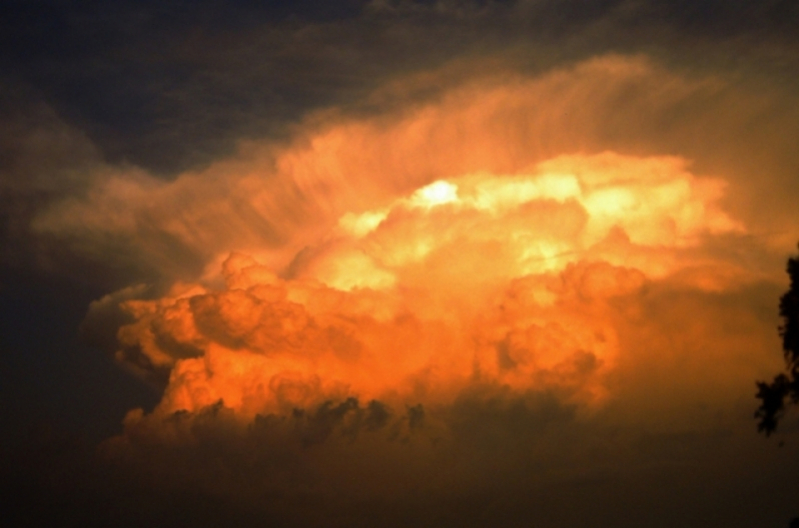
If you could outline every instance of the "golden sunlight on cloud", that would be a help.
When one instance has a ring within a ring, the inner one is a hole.
[[[119,363],[154,383],[162,393],[155,408],[130,410],[122,434],[103,443],[103,457],[140,476],[146,489],[199,489],[226,500],[246,499],[292,518],[286,525],[331,526],[330,518],[307,506],[307,497],[332,505],[422,497],[438,505],[481,489],[525,489],[519,503],[529,505],[528,489],[545,489],[567,473],[580,482],[605,474],[609,454],[625,452],[621,471],[644,475],[663,461],[646,451],[647,438],[708,437],[690,463],[703,463],[724,431],[750,429],[753,381],[779,368],[774,302],[781,288],[761,233],[779,222],[762,223],[740,206],[752,184],[747,179],[680,148],[676,136],[706,141],[704,118],[663,136],[675,107],[701,112],[723,83],[719,79],[684,78],[638,57],[610,56],[531,77],[516,74],[466,83],[425,100],[406,101],[381,114],[355,116],[336,110],[308,117],[285,143],[246,143],[235,156],[168,182],[123,169],[98,175],[87,193],[56,204],[33,220],[35,230],[73,243],[80,251],[118,254],[123,264],[138,259],[156,271],[150,285],[132,285],[91,303],[83,332],[111,345]],[[294,519],[300,509],[319,519]]]
[[[767,441],[758,434],[757,405],[779,394],[787,360],[782,349],[786,258],[799,239],[799,31],[799,2],[670,2],[666,0],[381,0],[334,2],[127,1],[117,2],[9,2],[4,61],[18,71],[0,73],[0,309],[0,386],[9,400],[0,442],[10,525],[143,526],[504,528],[577,526],[710,528],[789,525],[799,497],[799,425],[788,405],[776,436]]]
[[[722,184],[691,182],[691,194],[702,197],[676,212],[688,189],[685,177],[654,182],[670,163],[677,172],[686,170],[684,159],[652,157],[681,151],[675,140],[684,136],[669,119],[675,110],[705,100],[724,90],[725,84],[716,78],[687,78],[664,69],[641,57],[605,56],[533,77],[510,74],[479,79],[451,89],[432,100],[410,101],[383,114],[356,118],[333,111],[308,117],[287,145],[252,143],[244,145],[236,156],[166,182],[134,170],[109,169],[94,176],[92,188],[84,195],[57,202],[33,219],[35,233],[64,238],[79,252],[137,259],[163,276],[188,278],[204,265],[212,275],[231,251],[242,251],[273,268],[285,268],[307,246],[316,246],[335,223],[353,232],[367,231],[382,221],[388,207],[395,207],[394,216],[413,215],[412,204],[429,206],[434,217],[438,206],[466,200],[475,214],[536,196],[557,201],[573,199],[592,222],[582,238],[600,237],[623,210],[628,234],[635,243],[643,237],[665,237],[678,245],[687,242],[697,218],[703,217],[698,205],[720,194]],[[591,175],[581,169],[573,153],[596,154],[610,150],[649,159],[650,169],[642,165],[633,172],[645,182],[607,185],[602,181],[621,177],[613,159],[592,161]],[[394,254],[398,259],[427,251],[425,237],[419,236],[414,245]],[[560,251],[558,244],[540,242],[530,255]],[[535,181],[525,180],[524,175],[545,161],[550,164]],[[361,255],[349,254],[350,268],[371,267]],[[691,126],[684,133],[703,141],[713,135]],[[751,103],[741,94],[725,104],[747,109]],[[649,208],[674,209],[670,215],[646,215]],[[406,197],[405,213],[391,204],[400,197]],[[717,217],[711,230],[725,229],[727,220]],[[520,181],[496,180],[492,176],[516,177]],[[666,129],[652,131],[657,122]],[[387,274],[378,281],[391,283]],[[663,140],[653,138],[668,131]]]
[[[725,266],[696,250],[707,236],[744,232],[742,227],[717,206],[724,182],[693,176],[679,157],[636,158],[608,152],[594,156],[566,155],[513,175],[478,173],[431,182],[377,209],[346,213],[313,245],[308,245],[284,268],[269,267],[239,252],[226,256],[221,273],[224,286],[179,283],[160,299],[126,301],[124,307],[136,321],[120,328],[118,358],[144,369],[169,371],[169,381],[156,416],[182,411],[196,412],[220,402],[243,419],[354,398],[364,402],[375,400],[399,407],[412,404],[448,405],[470,385],[498,386],[516,392],[551,390],[573,403],[596,406],[609,396],[605,380],[618,358],[620,325],[631,325],[621,314],[636,305],[636,297],[645,286],[690,271],[690,287],[702,290]]]
[[[479,80],[380,115],[352,117],[334,111],[310,117],[286,144],[244,144],[237,156],[165,183],[136,172],[100,175],[86,196],[58,203],[34,220],[34,229],[70,240],[87,252],[121,248],[157,269],[162,285],[122,290],[92,304],[84,326],[91,330],[94,321],[117,321],[116,358],[130,369],[161,384],[164,396],[153,412],[132,411],[126,422],[126,437],[166,427],[169,416],[198,417],[216,408],[240,425],[265,417],[337,409],[368,421],[369,405],[385,406],[396,417],[418,405],[441,418],[467,397],[483,401],[551,397],[565,408],[593,414],[623,402],[655,408],[683,400],[649,396],[672,385],[672,377],[699,380],[721,353],[730,360],[710,392],[737,399],[754,378],[752,368],[770,371],[774,318],[749,305],[773,292],[775,281],[762,270],[769,256],[756,242],[751,219],[728,207],[733,191],[740,200],[744,183],[724,174],[705,174],[671,148],[640,148],[601,139],[600,129],[613,136],[634,137],[643,115],[664,118],[672,107],[720,90],[718,79],[684,79],[639,57],[609,56],[530,78],[516,76]],[[744,334],[729,340],[725,320],[736,320]],[[689,383],[691,393],[707,393],[698,381]]]

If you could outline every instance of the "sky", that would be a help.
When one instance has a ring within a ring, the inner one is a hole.
[[[757,432],[755,381],[771,379],[783,369],[778,302],[788,283],[784,265],[799,240],[799,4],[790,1],[482,0],[273,1],[183,0],[95,2],[10,0],[0,7],[0,373],[4,495],[13,499],[5,515],[13,526],[538,527],[786,527],[799,513],[799,413],[790,408],[770,438]]]

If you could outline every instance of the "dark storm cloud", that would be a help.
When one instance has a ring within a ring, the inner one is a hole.
[[[98,152],[92,143],[79,131],[63,122],[52,109],[43,101],[32,98],[17,84],[0,85],[0,182],[0,239],[2,246],[0,261],[7,263],[16,259],[26,259],[21,254],[30,252],[31,248],[27,247],[28,225],[37,210],[54,200],[63,199],[64,195],[78,194],[91,183],[84,173],[98,165]]]
[[[436,2],[389,1],[361,2],[116,2],[112,3],[8,2],[4,8],[2,39],[4,69],[41,92],[57,111],[88,134],[110,161],[126,160],[164,174],[207,163],[223,153],[230,153],[238,139],[283,135],[287,123],[296,122],[306,111],[331,105],[353,105],[387,79],[421,68],[433,68],[466,54],[494,55],[512,50],[527,68],[539,69],[609,51],[647,51],[681,62],[698,63],[728,61],[732,52],[738,61],[755,61],[754,68],[769,68],[768,62],[796,63],[796,6],[791,2],[729,2],[537,1],[499,2],[444,1]]]
[[[792,480],[797,469],[795,461],[745,430],[713,423],[712,414],[697,431],[628,425],[613,407],[598,417],[577,419],[544,394],[531,394],[525,399],[460,405],[452,413],[468,429],[448,430],[433,409],[429,425],[410,431],[400,418],[377,429],[353,425],[368,408],[353,402],[337,402],[288,417],[266,416],[243,428],[221,404],[194,416],[183,414],[168,418],[170,432],[140,431],[116,445],[108,444],[99,456],[77,441],[44,431],[35,433],[10,465],[4,466],[6,496],[14,499],[5,513],[12,521],[41,523],[66,522],[97,527],[111,522],[123,526],[214,526],[223,521],[242,526],[319,527],[416,526],[461,527],[538,525],[637,526],[786,526],[785,504],[792,500],[791,490],[776,484]],[[328,432],[324,438],[316,436],[319,426]]]

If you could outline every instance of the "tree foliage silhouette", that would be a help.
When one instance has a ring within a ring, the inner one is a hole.
[[[758,392],[756,397],[761,400],[761,404],[754,416],[759,419],[758,430],[768,436],[775,430],[784,413],[787,399],[792,404],[799,404],[799,255],[788,259],[787,270],[790,280],[789,290],[781,297],[779,307],[782,324],[779,328],[786,365],[786,371],[777,375],[771,383],[761,381],[757,382]]]

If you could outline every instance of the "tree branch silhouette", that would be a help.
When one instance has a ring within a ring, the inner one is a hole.
[[[794,405],[799,403],[799,255],[788,259],[786,270],[790,279],[790,286],[788,291],[781,297],[779,307],[782,323],[779,328],[786,365],[786,371],[777,375],[771,383],[760,381],[756,382],[758,390],[756,397],[761,400],[761,404],[755,413],[755,417],[759,419],[758,430],[768,436],[775,430],[785,411],[787,401]]]

